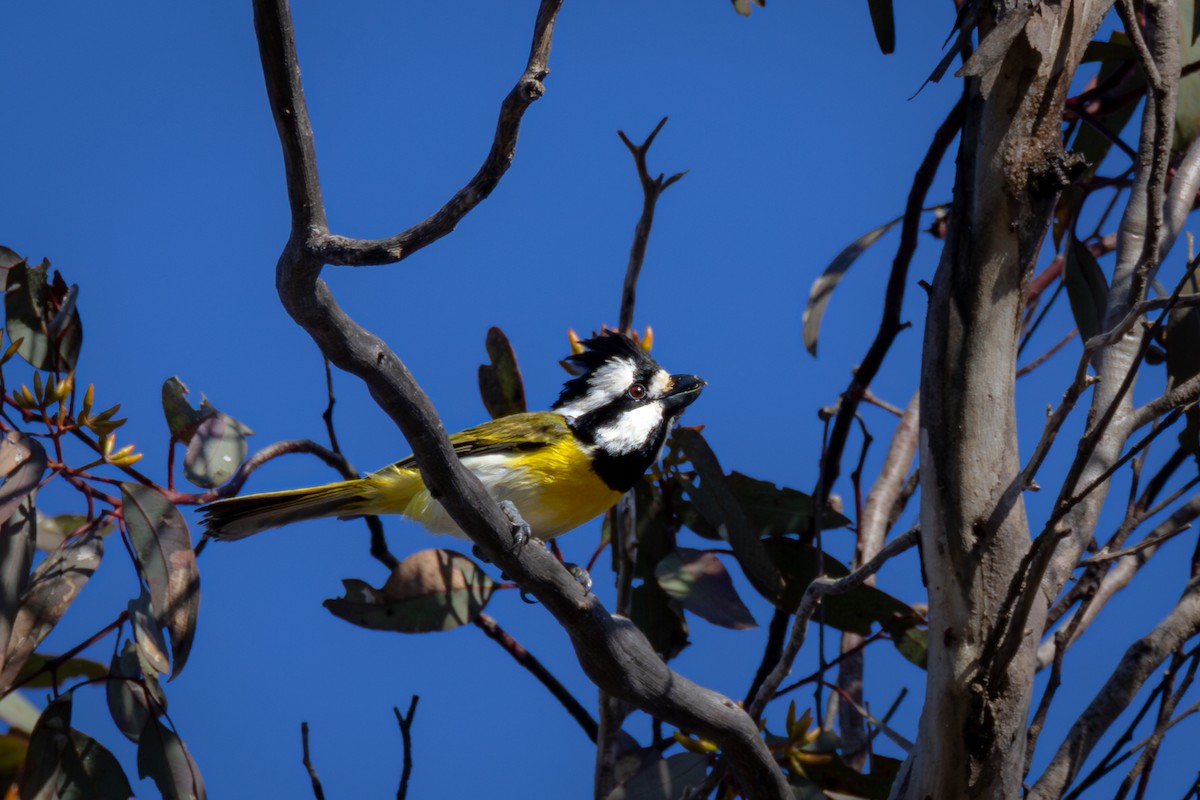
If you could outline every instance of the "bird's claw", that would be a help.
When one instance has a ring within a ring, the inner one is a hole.
[[[568,562],[563,562],[563,565],[576,581],[583,588],[585,595],[590,593],[592,588],[592,581],[590,575],[586,569],[580,565]]]
[[[523,519],[514,503],[505,499],[498,504],[500,508],[508,519],[512,527],[512,532],[514,540],[513,551],[519,551],[533,538],[531,529],[527,522]]]

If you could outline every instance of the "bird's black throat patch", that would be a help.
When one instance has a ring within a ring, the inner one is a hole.
[[[621,492],[627,492],[635,486],[659,455],[674,417],[665,417],[656,430],[636,449],[618,453],[610,452],[598,444],[595,433],[598,429],[627,410],[626,403],[619,403],[597,409],[582,416],[571,424],[572,431],[581,444],[594,448],[591,457],[592,470],[612,489]]]

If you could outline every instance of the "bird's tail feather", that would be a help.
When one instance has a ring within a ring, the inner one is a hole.
[[[372,501],[377,493],[376,487],[368,479],[358,479],[313,487],[249,495],[216,501],[201,508],[203,523],[210,535],[222,540],[236,540],[272,528],[291,523],[327,517],[344,517],[372,513]]]

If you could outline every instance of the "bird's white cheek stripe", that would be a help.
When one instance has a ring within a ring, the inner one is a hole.
[[[597,429],[595,435],[597,447],[602,450],[615,455],[626,454],[643,448],[657,430],[663,421],[662,408],[655,403],[637,408],[623,414],[610,424]]]
[[[588,391],[586,395],[558,409],[559,413],[570,419],[576,418],[607,404],[624,393],[632,382],[635,370],[633,363],[626,359],[618,359],[600,367],[588,379]]]

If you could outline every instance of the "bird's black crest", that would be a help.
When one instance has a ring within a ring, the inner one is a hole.
[[[588,393],[588,376],[606,363],[617,358],[623,358],[632,362],[639,374],[651,374],[660,368],[657,362],[635,341],[628,335],[612,330],[605,330],[595,337],[579,342],[584,348],[583,352],[569,356],[563,363],[576,377],[566,382],[554,407],[557,408]]]

